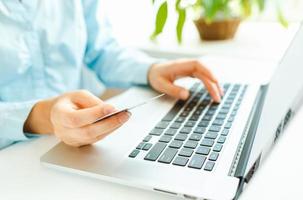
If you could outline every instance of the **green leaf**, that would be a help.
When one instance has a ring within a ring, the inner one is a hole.
[[[151,40],[155,40],[157,36],[161,33],[162,33],[164,27],[167,19],[168,9],[167,3],[166,1],[162,3],[158,10],[156,17],[155,25],[155,29],[152,35],[150,36]]]
[[[283,26],[286,28],[287,28],[289,24],[285,17],[284,16],[282,11],[281,8],[278,7],[277,10],[277,16],[278,20],[282,25]]]
[[[265,7],[265,0],[257,0],[257,4],[259,9],[259,11],[262,11],[260,12],[264,11]]]
[[[243,13],[244,16],[247,17],[251,15],[252,11],[251,3],[250,0],[241,0],[241,5]]]
[[[185,9],[180,7],[180,4],[181,0],[177,0],[176,3],[176,10],[178,14],[178,19],[176,29],[177,39],[179,44],[182,43],[182,38],[183,28],[185,23],[186,17],[186,11]]]

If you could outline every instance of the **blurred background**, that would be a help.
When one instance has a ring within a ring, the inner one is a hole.
[[[176,31],[176,27],[179,17],[176,8],[176,4],[178,0],[167,0],[167,19],[161,33],[156,36],[153,41],[149,38],[155,30],[157,22],[157,13],[165,0],[104,0],[104,9],[112,25],[114,34],[120,42],[124,45],[138,48],[156,57],[176,58],[183,57],[195,57],[210,54],[222,55],[265,60],[273,60],[278,61],[281,57],[296,31],[300,22],[303,18],[303,0],[264,0],[264,7],[262,11],[259,10],[259,3],[263,0],[247,0],[231,1],[230,5],[233,17],[239,17],[241,20],[239,27],[235,32],[234,37],[223,40],[201,40],[199,33],[193,21],[197,18],[197,13],[193,12],[189,5],[199,2],[195,0],[188,0],[180,1],[180,8],[187,11],[182,32],[182,44],[178,39]],[[246,16],[238,10],[233,8],[240,7],[241,2],[251,4],[251,12]],[[213,19],[211,23],[221,20],[219,11]],[[204,4],[216,2],[216,0],[204,0]],[[161,20],[158,23],[163,23],[163,14],[159,14]],[[285,24],[281,23],[281,13]],[[218,0],[219,3],[226,0]],[[254,4],[250,2],[256,1]]]

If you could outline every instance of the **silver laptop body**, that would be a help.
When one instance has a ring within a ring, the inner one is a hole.
[[[238,197],[242,190],[244,183],[248,181],[278,137],[289,120],[298,108],[301,98],[303,82],[303,33],[303,26],[301,26],[268,85],[239,85],[239,90],[232,105],[241,100],[231,126],[220,151],[217,159],[214,163],[212,170],[206,170],[206,165],[210,160],[210,155],[197,154],[198,149],[216,118],[211,120],[201,136],[195,135],[198,145],[190,148],[194,151],[185,166],[175,165],[175,160],[170,160],[163,155],[172,141],[168,141],[165,148],[159,155],[155,161],[147,160],[153,157],[149,153],[165,133],[159,136],[152,134],[149,142],[153,146],[148,150],[142,150],[142,144],[138,154],[133,158],[129,157],[142,141],[167,114],[174,106],[176,101],[167,97],[134,110],[132,117],[128,123],[107,138],[93,145],[79,148],[73,148],[62,143],[58,144],[41,157],[41,162],[46,165],[79,174],[117,183],[192,199],[233,199]],[[153,95],[149,90],[138,88],[130,90],[124,97],[125,102],[141,98],[148,98]],[[223,127],[214,140],[214,145],[209,147],[212,153],[229,118],[225,118]],[[195,154],[199,158],[205,158],[204,165],[199,169],[194,167],[200,164],[191,160]],[[231,84],[226,94],[232,93],[237,84]],[[173,120],[166,123],[165,131],[175,122]],[[186,120],[176,134],[171,137],[173,141],[186,122]],[[193,83],[189,81],[183,85],[190,88]],[[182,146],[175,155],[174,159],[179,156]],[[191,139],[187,138],[181,143],[184,144]],[[195,106],[192,112],[198,107],[202,100]],[[200,122],[206,113],[201,113]],[[218,107],[219,110],[223,105],[224,100]],[[178,113],[184,111],[187,104]],[[197,123],[192,129],[198,128]],[[201,90],[196,90],[196,94]]]

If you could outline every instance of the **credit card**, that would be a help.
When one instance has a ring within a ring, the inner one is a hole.
[[[99,118],[94,122],[92,123],[96,123],[113,116],[123,112],[126,112],[134,109],[138,107],[142,106],[155,100],[164,96],[166,94],[161,94],[159,95],[154,97],[139,103],[128,107],[126,108],[124,108],[109,114]]]

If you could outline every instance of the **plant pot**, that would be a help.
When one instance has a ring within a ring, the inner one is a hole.
[[[234,38],[234,36],[236,32],[241,21],[241,19],[239,18],[234,18],[211,22],[213,23],[206,23],[206,22],[203,18],[199,18],[199,19],[194,21],[195,24],[197,28],[201,39],[204,40],[223,40],[230,39]]]

